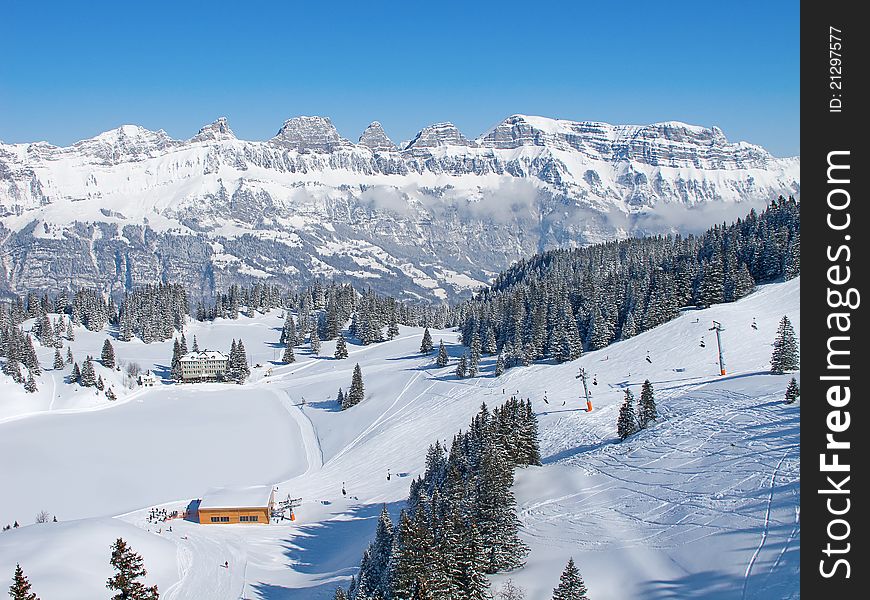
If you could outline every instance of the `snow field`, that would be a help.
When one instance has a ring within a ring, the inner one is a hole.
[[[22,525],[43,507],[69,519],[91,515],[84,523],[137,528],[130,545],[146,557],[146,566],[173,564],[175,579],[154,572],[165,598],[330,598],[338,582],[346,584],[373,534],[382,502],[397,514],[412,479],[422,471],[426,447],[437,439],[449,441],[484,402],[494,407],[515,392],[531,399],[538,415],[543,466],[519,470],[515,487],[524,540],[532,547],[526,568],[493,577],[494,590],[509,576],[532,598],[548,598],[568,557],[573,556],[594,598],[796,598],[799,545],[799,405],[780,404],[789,376],[768,375],[771,346],[780,317],[787,313],[799,335],[799,280],[765,286],[741,301],[686,313],[672,322],[569,363],[510,369],[499,379],[492,378],[493,358],[482,360],[482,377],[458,381],[452,371],[462,350],[453,331],[432,331],[434,344],[443,338],[455,363],[441,370],[418,352],[422,329],[402,327],[396,340],[366,347],[349,344],[349,360],[333,361],[334,342],[324,342],[321,357],[311,357],[303,346],[294,365],[273,366],[282,320],[279,312],[188,327],[188,345],[196,333],[200,348],[227,349],[232,338],[243,337],[251,362],[263,364],[245,385],[163,385],[99,411],[22,416],[0,423],[0,457],[16,456],[14,463],[0,462],[3,481],[21,480],[14,492],[0,495],[0,522],[23,510]],[[295,522],[286,525],[209,527],[174,521],[172,533],[144,521],[148,507],[162,503],[180,506],[213,486],[230,484],[245,485],[279,483],[279,496],[303,497]],[[12,543],[23,536],[47,535],[49,525],[27,525],[16,532],[0,534],[0,573],[10,573],[19,560],[42,598],[51,585],[68,591],[53,597],[92,597],[104,580],[81,582],[79,563],[94,540],[73,534],[53,543],[58,565],[50,574],[39,569],[39,551]],[[615,424],[625,385],[636,393],[646,377],[654,384],[660,419],[648,429],[617,445]],[[117,356],[135,358],[144,368],[168,365],[172,344],[115,343]],[[349,411],[338,412],[334,399],[340,386],[347,390],[355,363],[360,362],[367,398]],[[582,412],[576,375],[580,365],[596,376],[593,413]],[[142,472],[128,481],[129,491],[106,497],[105,485],[127,464]],[[104,336],[76,331],[73,353],[98,355]],[[711,319],[722,322],[728,376],[719,377]],[[151,468],[150,455],[167,461],[193,455],[168,471]],[[72,410],[88,406],[72,394],[61,405]],[[50,496],[54,506],[32,505]],[[55,487],[39,487],[40,476]]]

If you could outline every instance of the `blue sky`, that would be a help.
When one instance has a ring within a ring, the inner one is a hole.
[[[224,114],[239,138],[269,139],[287,117],[304,114],[329,115],[343,136],[355,141],[367,123],[379,119],[395,142],[407,139],[428,124],[449,119],[471,138],[513,113],[618,123],[646,123],[669,120],[722,127],[729,139],[757,142],[779,156],[799,154],[799,2],[790,2],[516,2],[418,2],[264,2],[162,2],[30,2],[6,0],[0,14],[0,139],[7,142],[45,140],[62,146],[126,123],[166,130],[173,138],[189,138],[204,124]]]

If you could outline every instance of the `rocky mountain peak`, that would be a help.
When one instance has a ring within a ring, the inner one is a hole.
[[[476,143],[468,140],[452,122],[444,122],[434,124],[427,127],[420,131],[414,139],[407,145],[406,149],[433,148],[441,146],[476,146]]]
[[[198,133],[190,141],[197,142],[223,140],[232,140],[237,138],[228,124],[227,118],[222,116],[217,119],[213,122],[201,128]]]
[[[362,134],[359,139],[359,144],[367,147],[376,152],[385,152],[394,151],[398,148],[386,134],[381,124],[377,121],[373,121],[370,125],[368,125]]]
[[[341,137],[329,118],[317,116],[299,116],[287,120],[275,136],[269,141],[300,152],[317,152],[328,153],[344,147],[353,147],[349,141]]]

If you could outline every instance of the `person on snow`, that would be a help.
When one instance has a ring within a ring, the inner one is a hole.
[[[343,481],[342,483],[342,492],[343,496],[346,496],[347,494],[345,487],[345,483]]]
[[[753,316],[753,320],[751,326],[754,330],[756,330],[758,329],[757,325],[756,320]]]
[[[389,468],[387,472],[386,479],[388,481],[390,481],[391,477],[390,471]]]
[[[649,355],[649,351],[647,351],[647,354],[645,358],[646,361],[651,364],[652,363],[651,359]]]
[[[228,569],[228,561],[226,561],[225,560],[224,567]]]

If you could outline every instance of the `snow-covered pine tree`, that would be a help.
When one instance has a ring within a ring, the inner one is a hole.
[[[468,363],[468,377],[476,377],[478,373],[481,354],[481,344],[478,332],[475,330],[472,334],[472,338],[470,348],[470,357]]]
[[[32,338],[28,334],[25,339],[24,352],[21,363],[36,375],[41,375],[42,371],[33,343]]]
[[[340,387],[338,393],[336,400],[341,410],[345,410],[348,407],[346,403],[346,396]]]
[[[240,338],[237,344],[237,357],[236,372],[238,373],[239,381],[242,382],[250,375],[250,368],[248,364],[248,359],[242,339]]]
[[[108,400],[112,401],[116,400],[116,395],[111,387],[106,390],[105,394]]]
[[[369,546],[361,566],[356,591],[356,598],[371,598],[376,597],[385,598],[389,597],[391,592],[390,579],[390,564],[394,541],[394,532],[393,525],[385,504],[379,518],[374,541]]]
[[[32,590],[31,584],[21,568],[20,564],[17,564],[13,576],[13,582],[9,589],[9,596],[14,600],[40,600]]]
[[[24,386],[25,391],[29,393],[35,393],[37,390],[37,385],[35,380],[33,376],[33,372],[28,370],[28,376]]]
[[[428,326],[424,330],[423,336],[420,349],[420,354],[429,354],[433,349],[433,343],[430,332]]]
[[[320,354],[321,348],[321,343],[319,335],[316,327],[311,328],[310,341],[310,349],[312,354],[316,356]]]
[[[66,329],[66,339],[69,341],[74,341],[75,339],[74,327],[73,326],[72,320],[71,318],[67,320]]]
[[[282,356],[282,363],[289,364],[295,362],[295,357],[293,348],[293,344],[291,343],[291,339],[288,336],[285,350]]]
[[[171,361],[171,367],[170,372],[171,378],[175,381],[182,381],[182,372],[181,357],[183,356],[180,341],[176,338],[173,345],[173,355]]]
[[[70,383],[79,383],[81,378],[81,373],[80,368],[77,362],[74,362],[72,370],[70,376]]]
[[[84,387],[91,387],[96,385],[96,375],[92,363],[92,359],[89,355],[82,365],[80,375],[77,382]]]
[[[101,375],[99,375],[95,383],[95,388],[96,386],[97,390],[103,391],[105,387],[105,385]]]
[[[785,394],[785,403],[789,404],[795,402],[800,396],[800,390],[799,385],[796,378],[792,377],[787,387]]]
[[[495,376],[497,377],[503,374],[505,370],[505,362],[502,353],[499,353],[496,360],[495,369]]]
[[[449,361],[449,356],[446,350],[443,339],[439,341],[439,345],[438,356],[436,362],[439,367],[444,367],[448,365]]]
[[[24,381],[19,362],[15,356],[8,356],[3,367],[3,373],[10,376],[15,383],[21,383]]]
[[[338,586],[335,590],[333,600],[348,600],[348,596],[347,596],[345,591],[343,587]]]
[[[781,374],[787,371],[792,371],[800,368],[799,353],[799,349],[797,339],[793,328],[790,321],[787,316],[783,316],[780,322],[776,337],[773,346],[774,349],[771,358],[771,372],[775,374]]]
[[[106,587],[117,592],[111,600],[159,600],[157,586],[146,587],[139,579],[145,577],[147,574],[142,557],[130,548],[122,538],[118,538],[112,547],[112,552],[110,563],[115,570],[115,574],[107,580]]]
[[[194,334],[193,339],[193,341],[191,349],[192,352],[199,352],[199,348],[196,336]]]
[[[643,382],[640,398],[638,402],[637,420],[639,428],[643,429],[658,418],[657,410],[654,397],[654,390],[651,383],[648,379]]]
[[[491,326],[487,326],[482,345],[482,351],[489,355],[494,355],[498,350],[497,341],[494,328]]]
[[[358,363],[354,368],[352,379],[352,383],[347,395],[347,401],[350,407],[356,405],[364,399],[364,387],[361,369]]]
[[[53,368],[55,370],[60,370],[64,369],[65,365],[64,360],[61,354],[60,349],[55,348]]]
[[[73,355],[71,351],[71,347],[67,348],[66,360],[66,364],[72,364],[74,361]]]
[[[399,335],[398,323],[397,318],[395,302],[394,301],[390,303],[390,308],[388,322],[387,333],[387,337],[390,341]],[[430,344],[431,346],[431,339]]]
[[[455,372],[457,377],[461,379],[466,377],[467,373],[467,353],[460,356]]]
[[[568,562],[560,577],[559,585],[554,589],[553,593],[552,600],[588,600],[587,589],[581,575],[574,562],[570,557]]]
[[[334,359],[343,359],[348,358],[348,350],[343,336],[339,335],[336,342],[336,347],[334,355]]]
[[[638,426],[634,406],[634,398],[631,390],[626,388],[624,402],[620,409],[617,425],[618,436],[623,440],[638,431]]]
[[[182,332],[179,343],[180,345],[181,350],[181,354],[184,355],[188,353],[188,347],[185,334]]]
[[[101,353],[101,361],[104,366],[111,369],[115,367],[116,362],[114,349],[108,337],[104,342]]]

